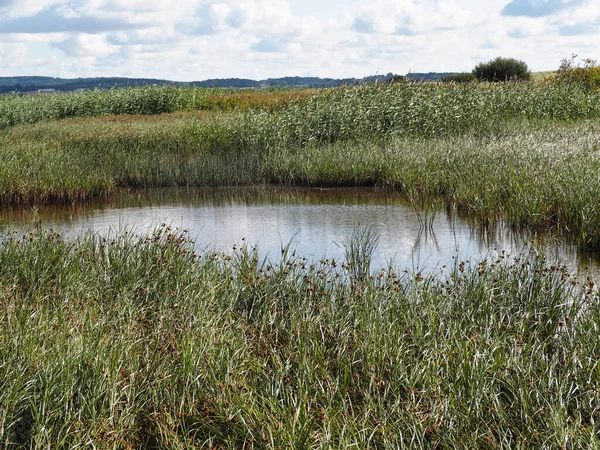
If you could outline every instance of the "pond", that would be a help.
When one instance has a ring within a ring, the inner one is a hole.
[[[418,212],[404,198],[395,193],[374,189],[221,188],[215,189],[184,189],[124,190],[108,200],[70,206],[50,206],[38,208],[9,208],[0,210],[1,232],[35,225],[60,232],[64,237],[74,237],[90,230],[101,236],[113,235],[128,230],[140,235],[150,232],[163,224],[187,231],[198,252],[231,251],[234,246],[258,246],[261,255],[277,263],[283,247],[289,245],[299,255],[314,261],[324,258],[344,259],[344,243],[358,231],[369,229],[379,238],[373,257],[372,268],[385,268],[391,263],[395,269],[428,273],[466,261],[475,262],[485,258],[512,257],[533,249],[542,249],[552,263],[566,264],[572,271],[598,272],[600,264],[596,256],[556,238],[544,238],[522,231],[518,232],[501,223],[492,228],[483,228],[451,212],[439,209]]]

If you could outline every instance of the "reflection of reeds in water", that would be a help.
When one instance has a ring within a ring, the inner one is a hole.
[[[418,249],[420,249],[424,242],[426,246],[430,244],[439,252],[439,245],[435,231],[434,225],[434,221],[436,214],[443,205],[439,198],[432,198],[426,195],[419,195],[412,193],[407,195],[408,199],[419,225],[419,229],[414,241],[412,253],[414,259],[417,255]]]
[[[32,226],[36,228],[40,228],[42,222],[39,215],[39,206],[36,205],[31,207],[31,220],[30,222]]]
[[[416,191],[411,191],[406,193],[406,197],[414,212],[417,220],[421,229],[427,229],[433,232],[433,224],[436,214],[441,208],[443,204],[442,200],[438,197],[433,196],[427,192],[423,193]]]

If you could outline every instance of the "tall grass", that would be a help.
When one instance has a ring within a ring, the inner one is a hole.
[[[240,249],[229,255],[194,255],[182,234],[162,228],[146,239],[125,234],[102,240],[89,236],[66,242],[53,232],[4,235],[0,249],[0,446],[7,448],[70,448],[81,446],[100,448],[349,448],[594,448],[600,444],[598,425],[600,381],[598,373],[598,297],[589,281],[579,285],[562,267],[545,267],[543,259],[528,255],[514,264],[490,260],[472,268],[461,264],[448,273],[425,279],[383,271],[366,278],[330,260],[312,267],[288,250],[281,261],[261,262],[251,249]]]
[[[497,83],[493,84],[401,83],[389,85],[366,85],[324,90],[275,110],[249,108],[245,111],[243,120],[224,128],[207,126],[202,122],[189,124],[193,133],[198,135],[201,142],[223,150],[235,147],[247,152],[260,152],[279,147],[301,149],[310,146],[343,142],[382,142],[405,136],[428,138],[450,138],[467,134],[487,137],[499,134],[510,128],[536,127],[541,124],[572,122],[600,118],[600,90],[590,90],[576,84]]]
[[[468,133],[493,134],[503,129],[507,122],[572,121],[600,118],[600,90],[590,90],[576,84],[539,85],[534,83],[458,84],[434,83],[401,83],[390,85],[367,85],[327,90],[300,103],[294,103],[274,114],[263,111],[248,110],[240,138],[251,147],[281,145],[301,147],[315,143],[331,143],[339,141],[374,140],[384,140],[394,136],[446,137]]]
[[[450,135],[478,129],[493,131],[498,124],[511,119],[568,121],[600,117],[600,91],[588,89],[575,83],[538,84],[534,83],[464,84],[430,83],[398,83],[387,85],[365,85],[315,91],[239,91],[171,86],[154,86],[38,96],[0,96],[0,128],[51,119],[122,114],[155,114],[194,110],[233,111],[248,111],[243,131],[251,134],[250,141],[271,144],[275,142],[302,146],[312,142],[332,142],[340,140],[384,138],[394,134],[431,136]]]
[[[245,184],[258,180],[257,155],[248,154],[239,159],[236,151],[216,152],[201,147],[197,137],[190,132],[188,124],[191,117],[204,122],[208,128],[216,122],[205,114],[197,113],[192,116],[114,117],[45,123],[26,127],[16,127],[3,131],[0,140],[0,153],[5,163],[0,166],[0,199],[5,203],[40,203],[52,201],[81,201],[94,196],[109,194],[118,187],[152,186]],[[228,116],[222,116],[218,122],[223,129],[228,126]]]
[[[293,101],[299,101],[312,95],[313,91],[285,90],[264,91],[260,90],[244,90],[201,88],[173,86],[146,86],[140,87],[106,90],[95,90],[86,92],[20,96],[16,95],[0,96],[0,129],[20,124],[36,123],[40,121],[73,117],[88,117],[129,114],[148,115],[196,110],[232,111],[253,108],[278,109]]]
[[[44,120],[83,116],[91,117],[95,116],[121,114],[155,114],[179,111],[196,108],[204,97],[210,94],[210,90],[204,90],[171,86],[148,86],[142,87],[102,91],[98,90],[76,93],[23,96],[15,95],[0,97],[0,128],[27,123],[33,123]]]

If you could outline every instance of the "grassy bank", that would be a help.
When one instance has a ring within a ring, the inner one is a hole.
[[[8,448],[72,448],[79,445],[98,448],[342,448],[592,448],[600,445],[597,422],[600,390],[597,329],[600,311],[590,285],[577,285],[561,268],[544,266],[543,261],[532,256],[511,265],[493,260],[472,269],[459,265],[444,276],[423,279],[383,272],[370,279],[360,268],[369,258],[358,259],[349,269],[328,260],[313,268],[289,252],[274,266],[257,261],[251,251],[239,250],[229,257],[192,254],[183,236],[161,229],[147,240],[123,235],[104,242],[88,237],[66,243],[54,234],[14,235],[0,245],[0,446]]]
[[[284,185],[327,186],[382,186],[402,192],[421,205],[433,197],[445,199],[447,205],[473,215],[483,222],[492,222],[501,217],[516,225],[540,229],[554,228],[571,235],[582,244],[598,247],[600,243],[600,180],[597,175],[600,169],[600,123],[596,121],[569,124],[553,122],[508,122],[493,133],[469,132],[440,138],[398,135],[384,140],[340,141],[332,144],[313,142],[303,146],[275,145],[260,146],[252,141],[252,133],[240,133],[246,117],[241,113],[219,114],[197,112],[146,117],[130,116],[67,120],[12,128],[0,132],[0,199],[5,203],[23,204],[56,201],[72,202],[109,194],[120,187],[147,186],[222,186],[277,183]]]

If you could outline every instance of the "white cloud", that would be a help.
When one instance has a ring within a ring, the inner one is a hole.
[[[3,67],[5,71],[7,68],[15,68],[24,65],[28,56],[28,49],[26,44],[17,43],[13,44],[4,44],[0,46],[0,67]]]
[[[107,56],[115,52],[115,48],[109,44],[108,44],[104,36],[79,34],[71,36],[66,39],[51,45],[56,48],[62,50],[67,56],[80,59],[85,58],[92,61],[98,58]]]
[[[512,0],[505,5],[501,12],[502,15],[509,16],[544,17],[554,15],[563,11],[579,7],[586,0]]]
[[[257,42],[251,45],[250,49],[257,52],[266,53],[270,53],[281,52],[284,50],[285,46],[283,42],[275,37],[271,36],[265,36]]]
[[[469,25],[474,19],[472,13],[462,7],[453,0],[409,0],[401,1],[379,0],[368,4],[357,11],[352,28],[357,31],[390,34],[397,34],[409,36],[435,31],[455,29]]]
[[[150,28],[150,29],[111,33],[107,35],[107,43],[117,46],[127,46],[131,45],[144,46],[166,46],[183,43],[184,39],[183,37],[172,30],[168,30],[164,31],[158,28]]]
[[[534,71],[556,68],[560,59],[573,53],[594,57],[594,43],[600,39],[600,3],[596,0],[570,0],[569,7],[558,7],[550,14],[502,15],[508,4],[529,7],[535,4],[525,0],[334,0],[184,0],[0,0],[0,38],[3,54],[8,55],[10,45],[11,59],[22,61],[22,66],[3,67],[3,73],[28,74],[35,68],[36,74],[55,75],[74,73],[78,76],[134,76],[186,80],[226,77],[266,78],[286,75],[348,77],[390,72],[470,70],[477,62],[499,56],[509,56],[524,59]]]

